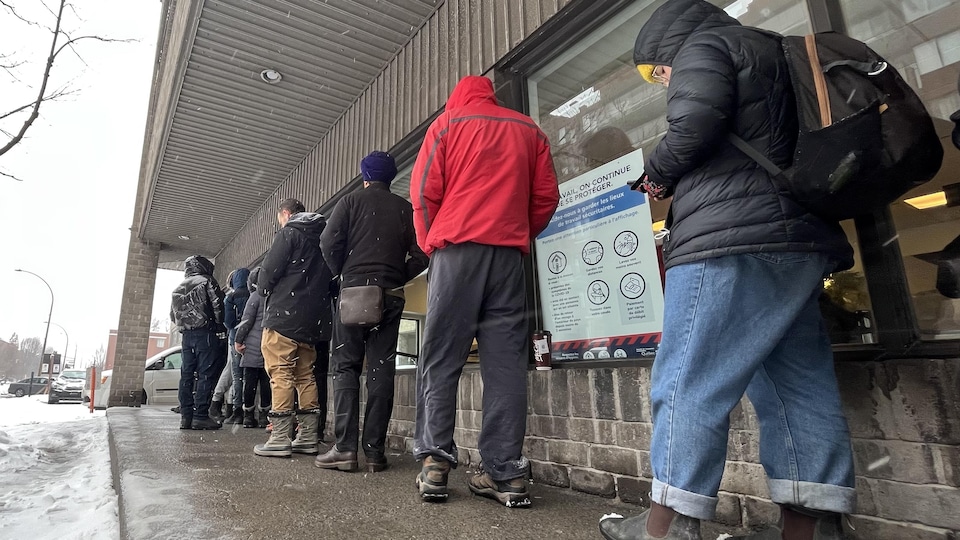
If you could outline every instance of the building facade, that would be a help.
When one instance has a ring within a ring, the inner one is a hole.
[[[117,349],[134,359],[143,342],[143,301],[153,296],[149,282],[158,265],[169,265],[194,252],[215,257],[220,280],[233,268],[255,266],[272,243],[278,201],[298,196],[310,210],[329,211],[343,194],[360,186],[358,161],[372,149],[390,150],[401,169],[393,191],[409,197],[410,171],[425,130],[461,76],[480,73],[493,79],[501,104],[531,114],[551,140],[562,197],[557,219],[537,241],[526,265],[532,328],[553,332],[555,369],[529,373],[530,403],[526,452],[536,481],[636,503],[645,503],[651,479],[649,379],[658,344],[664,297],[655,236],[668,207],[622,189],[666,130],[664,89],[642,83],[632,63],[632,44],[641,26],[664,0],[505,0],[273,2],[166,0],[164,9]],[[823,306],[833,340],[838,374],[856,451],[860,507],[851,520],[856,538],[952,538],[960,528],[960,302],[939,294],[934,286],[943,248],[960,233],[960,205],[956,199],[960,153],[949,144],[949,115],[960,108],[960,0],[710,0],[744,23],[789,35],[835,30],[866,42],[895,66],[928,106],[946,150],[939,175],[880,212],[841,224],[855,249],[856,266],[826,279]],[[722,486],[720,520],[731,525],[754,525],[775,520],[758,457],[758,425],[746,399],[732,414],[727,470]],[[391,445],[410,449],[414,415],[414,367],[425,315],[425,276],[408,285]],[[468,368],[461,382],[457,437],[465,462],[477,460],[476,441],[480,426],[480,373]],[[116,365],[137,386],[132,360]],[[121,383],[111,404],[122,404],[127,389]]]

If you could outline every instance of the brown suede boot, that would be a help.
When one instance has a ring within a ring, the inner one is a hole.
[[[450,462],[433,456],[427,456],[422,463],[422,469],[416,480],[416,484],[422,500],[429,502],[443,502],[447,500],[448,494],[447,482],[451,466]]]
[[[481,470],[470,479],[468,486],[471,492],[477,495],[489,498],[497,501],[509,508],[524,508],[532,506],[525,478],[516,478],[500,481],[494,480],[488,473]]]

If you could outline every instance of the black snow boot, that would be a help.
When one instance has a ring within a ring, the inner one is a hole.
[[[225,424],[242,424],[244,420],[244,416],[243,409],[234,407],[231,414],[222,422]]]
[[[233,414],[235,406],[231,403],[225,403],[223,412],[221,416],[225,419],[231,417]]]
[[[181,416],[180,429],[183,430],[188,430],[192,429],[192,423],[193,419],[192,416],[183,415]]]
[[[221,429],[222,425],[217,421],[209,417],[204,418],[194,418],[191,426],[193,430],[217,430]]]
[[[252,407],[249,408],[245,407],[243,409],[243,428],[254,428],[258,427],[258,421],[256,417],[254,408]]]
[[[209,416],[215,419],[220,420],[224,417],[222,409],[223,402],[220,400],[212,400],[209,409]]]

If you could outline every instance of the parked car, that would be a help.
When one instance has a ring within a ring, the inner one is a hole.
[[[31,386],[31,379],[29,378],[14,382],[9,385],[7,392],[21,398],[29,393],[30,395],[44,393],[49,379],[45,377],[33,377]]]
[[[146,360],[141,400],[141,404],[179,404],[178,394],[180,375],[180,368],[182,361],[181,346],[176,346],[161,352]],[[112,370],[106,370],[99,374],[94,399],[94,408],[106,408],[110,391],[112,376]],[[86,403],[90,403],[89,384],[83,387],[82,400]]]
[[[86,373],[85,370],[64,370],[52,383],[51,390],[48,399],[48,404],[55,404],[62,400],[74,400],[81,401],[83,388],[85,384]]]

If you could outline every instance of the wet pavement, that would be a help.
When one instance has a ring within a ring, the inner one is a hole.
[[[291,459],[257,457],[251,447],[266,440],[265,430],[228,426],[219,431],[179,431],[179,416],[160,406],[139,408],[112,408],[107,411],[114,481],[120,498],[121,536],[125,539],[311,539],[323,537],[377,539],[480,539],[505,538],[598,539],[597,521],[605,513],[637,514],[641,508],[568,490],[541,485],[531,485],[532,509],[508,509],[491,500],[473,496],[465,486],[469,470],[459,469],[450,474],[451,497],[443,504],[422,503],[413,484],[420,467],[410,454],[389,454],[391,468],[381,473],[327,471],[314,467],[313,456],[297,455]]]

